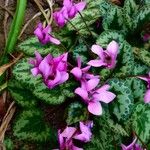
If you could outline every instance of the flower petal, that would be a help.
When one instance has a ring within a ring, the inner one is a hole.
[[[39,67],[36,67],[32,69],[31,68],[31,72],[33,76],[37,76],[40,72],[38,68]]]
[[[50,40],[49,38],[50,42],[51,42],[57,45],[59,45],[61,42],[57,39],[51,36],[50,35]]]
[[[95,78],[92,79],[90,79],[90,80],[86,82],[86,87],[87,91],[90,91],[94,89],[94,87],[95,89],[98,84],[100,80],[101,79]]]
[[[146,103],[150,103],[150,89],[148,89],[145,94],[144,99],[145,104]]]
[[[88,111],[93,114],[96,115],[102,115],[102,107],[100,103],[98,102],[89,102],[88,107]]]
[[[70,139],[76,131],[77,129],[74,127],[66,127],[66,129],[61,133],[62,137],[67,137],[65,138]]]
[[[66,72],[60,72],[61,76],[61,78],[59,82],[57,83],[60,84],[61,84],[68,80],[69,76],[70,75]]]
[[[113,56],[115,60],[119,51],[119,46],[117,42],[113,41],[109,43],[107,47],[107,51],[112,55],[110,56]]]
[[[106,63],[105,63],[101,60],[92,60],[87,63],[87,64],[94,67],[99,67],[107,65]]]
[[[72,6],[72,0],[64,0],[63,3],[63,5],[68,7]]]
[[[82,97],[85,101],[86,100],[88,99],[88,95],[87,91],[81,88],[77,88],[75,91],[75,93]]]
[[[91,49],[93,53],[97,54],[101,59],[104,59],[103,51],[104,51],[102,47],[98,45],[93,45]]]
[[[39,64],[42,60],[43,59],[39,52],[37,51],[35,51],[35,55],[37,63]]]
[[[82,72],[80,68],[76,67],[74,68],[70,71],[77,79],[81,79],[82,75]]]
[[[86,2],[80,2],[76,4],[75,5],[76,8],[80,13],[83,9],[84,11],[85,5],[86,7]]]

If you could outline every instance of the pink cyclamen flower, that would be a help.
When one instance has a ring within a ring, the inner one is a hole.
[[[144,97],[144,102],[146,103],[150,103],[150,73],[149,71],[148,76],[139,76],[137,77],[147,82],[148,85],[147,86],[148,89],[147,90]]]
[[[88,72],[91,67],[89,66],[87,66],[83,68],[81,68],[81,57],[78,57],[77,60],[77,67],[75,67],[70,71],[74,76],[77,80],[82,81],[83,80],[95,78],[99,78],[99,76],[94,76],[93,74],[89,73]]]
[[[74,0],[64,0],[62,9],[61,10],[56,12],[53,14],[55,22],[59,25],[58,26],[62,27],[66,24],[68,19],[71,19],[75,17],[77,13],[82,11],[85,7],[86,6],[86,2],[80,2],[76,4],[72,1]]]
[[[40,54],[37,52],[35,52],[36,56],[36,60],[31,60],[30,59],[30,64],[34,65],[34,68],[30,70],[34,76],[38,76],[36,75],[41,74],[44,80],[44,82],[48,87],[48,88],[52,89],[53,88],[57,85],[61,84],[68,80],[69,76],[69,74],[67,72],[67,59],[68,53],[63,54],[57,57],[53,58],[53,56],[49,54],[44,58],[42,58]],[[35,63],[33,62],[35,61]]]
[[[102,50],[104,49],[98,45],[93,45],[91,49],[93,53],[94,53],[98,55],[98,59],[89,61],[88,64],[89,65],[93,66],[94,67],[99,67],[104,66],[110,69],[111,69],[115,68],[117,55],[118,55],[119,47],[117,42],[113,41],[108,44],[110,45],[108,45],[106,50]]]
[[[123,144],[121,144],[121,146],[122,150],[143,150],[140,145],[136,144],[137,138],[135,138],[132,143],[127,146]]]
[[[81,87],[77,88],[75,91],[75,93],[82,97],[82,99],[83,99],[86,104],[87,102],[88,107],[88,111],[93,114],[96,115],[101,115],[102,113],[102,107],[100,102],[109,103],[115,99],[116,95],[109,91],[108,91],[110,87],[110,86],[106,84],[101,87],[97,89],[96,88],[98,85],[100,80],[98,78],[94,78],[92,79],[91,79],[87,81],[82,82],[82,83]]]
[[[58,45],[60,44],[60,41],[59,40],[55,38],[50,34],[52,31],[51,27],[48,25],[48,26],[44,28],[42,24],[43,23],[39,23],[37,28],[35,29],[34,33],[37,37],[40,42],[44,45],[50,42],[55,44]]]
[[[74,139],[84,142],[89,142],[91,140],[92,132],[91,134],[91,129],[93,126],[93,122],[91,121],[87,121],[86,123],[80,122],[80,129],[78,129],[74,127],[66,127],[64,131],[62,133],[61,130],[58,130],[58,139],[60,147],[60,150],[67,150],[65,149],[72,150],[82,150],[84,149],[75,146],[73,142],[73,138]]]

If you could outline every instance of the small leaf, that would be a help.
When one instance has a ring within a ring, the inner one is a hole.
[[[128,119],[130,116],[131,115],[134,103],[133,103],[134,101],[131,88],[130,87],[127,81],[125,80],[123,80],[115,78],[116,79],[111,79],[109,82],[109,83],[111,86],[112,91],[116,94],[116,98],[113,102],[111,107],[112,109],[113,114],[116,116],[119,121],[122,120],[124,121]]]
[[[123,25],[125,24],[123,24],[122,9],[117,6],[112,6],[111,8],[110,6],[108,13],[107,11],[107,15],[106,13],[103,20],[103,28],[106,30],[110,29],[117,30],[121,30]]]
[[[150,109],[149,105],[145,104],[140,104],[142,103],[138,104],[137,105],[134,110],[133,113],[134,111],[132,118],[133,122],[132,123],[132,128],[142,140],[145,144],[148,143],[150,135]]]
[[[87,108],[82,105],[82,104],[78,102],[73,102],[75,103],[71,103],[69,106],[68,111],[68,116],[66,121],[68,125],[69,125],[82,121],[86,121],[88,119],[88,115]]]
[[[43,115],[42,112],[37,109],[33,108],[35,109],[29,110],[25,110],[21,113],[19,115],[14,124],[13,130],[14,132],[14,136],[15,136],[20,140],[25,140],[31,142],[31,141],[38,142],[42,142],[49,141],[51,139],[52,135],[51,129],[45,124],[44,119],[42,116]]]
[[[113,40],[114,40],[118,43],[122,43],[120,42],[124,41],[124,34],[123,36],[122,32],[114,30],[109,30],[102,32],[98,38],[96,42],[97,44],[101,46],[106,48],[109,43]]]
[[[63,53],[64,52],[62,48],[61,48],[57,45],[52,44],[44,45],[41,44],[36,37],[31,37],[33,38],[30,38],[26,40],[18,45],[19,51],[21,51],[25,54],[29,56],[34,56],[34,54],[36,50],[42,55],[46,55],[50,53],[54,55],[55,56],[56,56]]]
[[[17,81],[13,79],[9,81],[8,87],[11,94],[11,95],[17,104],[23,107],[26,107],[27,108],[36,106],[37,100],[38,99],[34,96],[33,95],[27,88],[23,86]]]
[[[137,59],[141,60],[142,62],[150,67],[150,52],[144,49],[134,48],[133,51]]]

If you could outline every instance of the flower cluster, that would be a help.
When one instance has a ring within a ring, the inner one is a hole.
[[[63,8],[62,6],[61,10],[58,11],[53,14],[55,22],[56,22],[58,26],[62,27],[66,24],[68,20],[74,18],[78,12],[80,12],[85,8],[86,4],[85,2],[80,2],[76,4],[72,1],[74,0],[64,0],[63,4]]]
[[[147,82],[147,90],[145,94],[144,99],[145,103],[150,103],[150,71],[147,76],[141,76],[137,77]]]
[[[76,140],[86,143],[90,141],[92,136],[91,129],[93,127],[93,123],[92,121],[88,121],[84,123],[85,122],[82,122],[78,123],[80,124],[79,127],[81,129],[78,129],[74,127],[66,127],[64,131],[62,133],[61,130],[58,130],[58,138],[60,146],[60,149],[58,150],[67,150],[65,149],[72,150],[84,150],[81,148],[77,148],[79,147],[75,146],[73,141]]]
[[[141,148],[142,147],[135,142],[137,142],[137,138],[135,138],[132,143],[127,146],[126,147],[123,143],[122,146],[121,144],[122,150],[145,150]]]
[[[81,87],[78,87],[75,91],[75,93],[79,95],[88,106],[88,111],[93,114],[96,115],[101,115],[102,113],[102,107],[100,102],[109,103],[115,99],[116,95],[109,91],[108,91],[110,87],[108,84],[103,85],[102,87],[98,87],[98,85],[100,81],[99,76],[95,76],[92,74],[91,74],[88,72],[90,68],[92,66],[99,67],[102,66],[108,67],[110,69],[114,68],[116,63],[116,60],[118,52],[118,44],[114,41],[113,41],[108,45],[107,50],[103,50],[99,45],[93,45],[92,47],[92,51],[97,54],[100,58],[99,60],[92,60],[87,64],[91,65],[91,66],[87,66],[83,68],[81,68],[81,60],[79,57],[77,60],[77,67],[73,68],[71,71],[71,72],[75,77],[81,83]]]
[[[44,58],[37,52],[35,52],[35,58],[37,59],[31,59],[29,63],[33,65],[34,66],[31,70],[33,76],[38,76],[36,75],[41,74],[43,78],[44,82],[47,87],[51,89],[55,87],[55,86],[63,83],[68,80],[69,76],[69,74],[67,72],[67,61],[68,53],[66,53],[54,58],[53,56],[49,54]]]
[[[42,43],[44,45],[49,43],[50,42],[54,44],[59,45],[60,43],[60,41],[52,36],[50,33],[52,32],[52,30],[49,24],[48,26],[44,28],[41,22],[40,24],[39,22],[38,26],[34,32],[34,33],[37,37],[40,43]]]

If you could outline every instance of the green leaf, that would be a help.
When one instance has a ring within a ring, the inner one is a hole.
[[[120,42],[124,41],[124,34],[123,36],[122,32],[114,30],[109,30],[102,32],[96,41],[96,45],[97,44],[101,46],[106,48],[109,43],[113,40],[114,40],[118,43],[122,43]]]
[[[34,96],[33,95],[27,88],[23,86],[17,81],[13,79],[11,80],[10,81],[8,85],[9,90],[11,94],[11,95],[17,104],[21,106],[21,107],[25,107],[27,108],[36,106],[37,102],[37,98]]]
[[[87,108],[85,106],[78,102],[73,102],[75,103],[72,103],[69,105],[67,119],[66,121],[68,125],[69,125],[82,121],[86,121],[88,119],[88,115]]]
[[[132,91],[127,81],[125,80],[114,78],[109,81],[110,87],[111,85],[111,90],[116,94],[116,98],[113,102],[111,107],[112,109],[113,114],[116,116],[119,121],[123,120],[123,121],[127,120],[130,116],[131,115],[134,103],[133,94],[132,96]]]
[[[117,65],[115,71],[115,75],[113,76],[117,77],[120,77],[129,75],[133,74],[134,64],[134,56],[132,50],[132,46],[131,48],[130,44],[125,41],[122,42],[118,44],[120,44],[119,50],[120,48],[120,52],[117,58]]]
[[[119,145],[120,142],[121,144],[121,138],[120,134],[116,133],[113,127],[113,131],[109,126],[108,122],[106,122],[105,116],[101,116],[101,117],[94,120],[94,128],[92,132],[93,132],[93,137],[92,141],[86,144],[84,148],[87,150],[113,150],[117,148],[117,150],[120,150],[120,146],[117,147],[117,145]],[[116,143],[118,144],[116,145],[113,144]]]
[[[74,83],[72,82],[67,81],[67,82],[52,89],[48,89],[44,84],[44,83],[39,84],[36,88],[37,89],[33,90],[33,94],[41,100],[49,104],[53,104],[54,105],[63,103],[67,98],[71,98],[74,97]]]
[[[19,51],[20,51],[29,56],[34,56],[35,51],[37,51],[42,55],[46,55],[50,53],[55,56],[56,56],[64,52],[64,50],[60,47],[57,45],[52,44],[44,45],[41,44],[36,37],[32,37],[28,39],[18,45]]]
[[[29,110],[25,110],[21,113],[19,115],[14,124],[13,131],[14,136],[15,136],[20,140],[25,140],[30,142],[32,141],[37,142],[41,142],[50,141],[50,140],[52,136],[52,132],[50,128],[45,124],[43,116],[43,113],[37,109],[33,108],[35,109]]]
[[[81,57],[83,63],[87,63],[89,59],[88,60],[89,57],[88,50],[86,46],[83,42],[84,41],[80,41],[79,45],[76,46],[73,50],[73,58],[77,59],[77,57]]]
[[[150,67],[150,52],[144,49],[134,48],[133,47],[133,51],[137,59],[141,60],[142,62]]]
[[[123,25],[123,24],[122,9],[117,6],[113,6],[109,8],[109,12],[108,10],[107,13],[104,17],[103,22],[102,24],[104,29],[106,30],[110,29],[117,30],[121,30]]]
[[[131,18],[132,16],[136,11],[137,13],[138,6],[136,4],[135,0],[125,0],[123,10],[124,8],[124,12],[130,16]]]
[[[99,3],[102,1],[100,0],[97,0],[93,1],[87,1],[87,7],[86,9],[82,11],[82,15],[84,19],[85,20],[83,21],[83,20],[79,14],[74,18],[71,21],[73,25],[75,25],[76,28],[80,31],[82,28],[82,33],[84,33],[83,30],[84,29],[87,34],[87,29],[85,24],[84,22],[85,21],[88,26],[92,25],[101,15],[99,9]],[[69,22],[67,25],[67,26],[69,30],[75,30]]]
[[[146,104],[137,104],[137,105],[134,110],[134,112],[132,118],[133,122],[132,123],[132,128],[142,140],[145,144],[149,141],[150,133],[150,105]]]
[[[135,31],[143,29],[144,25],[149,23],[150,21],[150,8],[149,10],[150,6],[150,5],[144,5],[143,7],[139,9],[137,13],[134,14],[134,27]]]
[[[30,91],[39,99],[49,104],[59,104],[63,102],[69,97],[74,97],[74,88],[75,82],[69,81],[58,86],[52,89],[48,89],[48,87],[44,84],[42,78],[41,80],[41,76],[35,77],[31,74],[30,69],[31,71],[31,66],[28,62],[28,59],[23,59],[18,63],[17,63],[13,70],[13,74],[16,80],[20,82],[23,86],[27,86]]]

